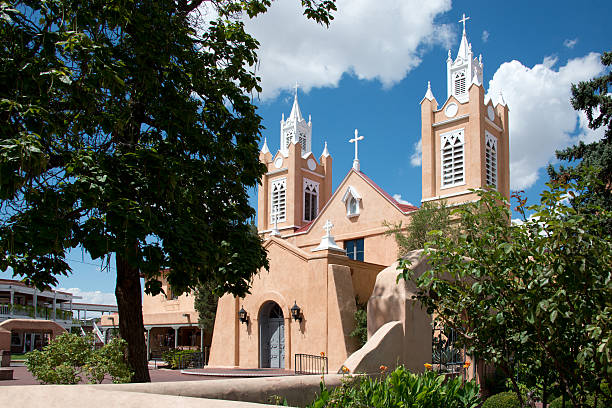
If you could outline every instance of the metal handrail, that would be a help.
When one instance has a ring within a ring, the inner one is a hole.
[[[327,357],[323,356],[312,355],[304,354],[295,354],[295,374],[313,374],[320,375],[328,373],[328,361]]]

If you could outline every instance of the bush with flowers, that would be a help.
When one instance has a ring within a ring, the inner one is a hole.
[[[443,407],[448,408],[475,408],[480,404],[479,387],[474,381],[463,382],[461,378],[449,379],[432,371],[428,371],[423,374],[415,374],[410,372],[402,366],[387,374],[388,367],[380,366],[381,376],[377,378],[347,375],[341,386],[330,391],[325,386],[324,382],[321,382],[321,391],[316,400],[308,407],[312,408],[335,407],[387,407],[391,408],[398,407],[433,408]]]

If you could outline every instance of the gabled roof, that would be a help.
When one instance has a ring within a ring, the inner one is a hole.
[[[412,205],[406,204],[402,204],[395,200],[392,196],[379,186],[364,173],[351,168],[339,186],[318,214],[316,218],[298,229],[294,233],[287,235],[289,236],[306,233],[310,230],[312,226],[322,215],[329,204],[333,201],[337,194],[341,191],[343,186],[351,174],[354,173],[361,177],[363,180],[377,191],[403,214],[407,214],[417,210],[419,208]]]
[[[398,208],[404,213],[412,212],[418,210],[418,207],[408,204],[401,204],[396,200],[388,193],[379,186],[364,173],[362,172],[358,172],[366,181],[380,193],[385,197],[394,205]]]

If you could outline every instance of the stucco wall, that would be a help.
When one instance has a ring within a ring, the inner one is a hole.
[[[349,333],[354,329],[355,295],[350,268],[342,263],[348,263],[348,257],[326,251],[307,253],[280,239],[274,238],[265,243],[271,265],[269,271],[262,270],[253,278],[251,293],[241,300],[225,295],[220,299],[214,331],[209,364],[213,366],[236,366],[252,368],[261,366],[260,335],[261,311],[269,301],[277,303],[282,310],[284,317],[284,368],[294,369],[294,354],[318,355],[323,352],[328,357],[330,369],[336,369],[356,347]],[[301,308],[302,321],[292,320],[290,309],[295,303]],[[239,323],[237,313],[241,307],[248,313],[249,324]],[[373,269],[366,267],[362,274],[371,274]]]
[[[484,99],[485,92],[483,86],[472,84],[469,88],[469,101],[462,103],[452,96],[438,109],[436,100],[431,101],[425,98],[421,102],[422,148],[423,155],[422,166],[422,200],[443,198],[451,204],[460,203],[477,199],[476,195],[466,190],[484,187],[486,182],[484,159],[485,139],[485,130],[497,138],[497,190],[509,199],[509,152],[508,107],[498,104],[495,108],[490,100],[486,105]],[[464,176],[465,184],[446,188],[441,188],[441,134],[462,128],[465,129],[464,160]],[[457,114],[450,118],[445,115],[445,107],[452,103],[456,104],[458,108]],[[495,113],[494,121],[489,120],[487,116],[488,105],[492,107]]]
[[[11,350],[11,332],[8,330],[1,328],[0,329],[0,350],[4,350],[9,351]]]
[[[398,270],[396,262],[378,274],[374,290],[368,302],[368,337],[373,338],[384,325],[390,322],[400,322],[403,330],[403,338],[401,343],[394,343],[398,362],[405,365],[409,369],[416,372],[423,371],[425,363],[431,363],[432,355],[431,343],[432,335],[431,318],[412,296],[416,293],[416,289],[412,281],[407,282],[403,280],[397,281]],[[413,269],[418,276],[430,267],[422,257],[422,250],[413,251],[406,256],[413,261]]]
[[[320,215],[309,228],[307,233],[290,236],[286,240],[305,250],[310,250],[318,245],[325,233],[323,227],[327,220],[331,220],[334,225],[332,234],[339,246],[343,248],[345,240],[364,238],[364,262],[385,265],[389,265],[397,259],[398,247],[393,237],[384,235],[388,228],[383,225],[384,220],[392,224],[402,222],[405,226],[410,220],[410,215],[403,213],[375,188],[362,176],[351,170],[345,179],[335,192],[332,198],[322,211]],[[361,196],[359,216],[355,217],[347,217],[345,204],[341,199],[350,185]]]

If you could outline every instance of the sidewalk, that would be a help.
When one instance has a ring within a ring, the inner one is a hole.
[[[219,379],[224,377],[208,375],[207,376],[183,374],[180,370],[160,369],[149,369],[149,371],[151,382],[167,382],[190,381],[201,381]],[[0,381],[0,386],[27,385],[38,385],[40,384],[27,369],[24,365],[19,365],[15,366],[11,365],[14,371],[13,374],[13,380],[8,380]],[[103,384],[110,384],[113,382],[107,377],[103,382]]]

